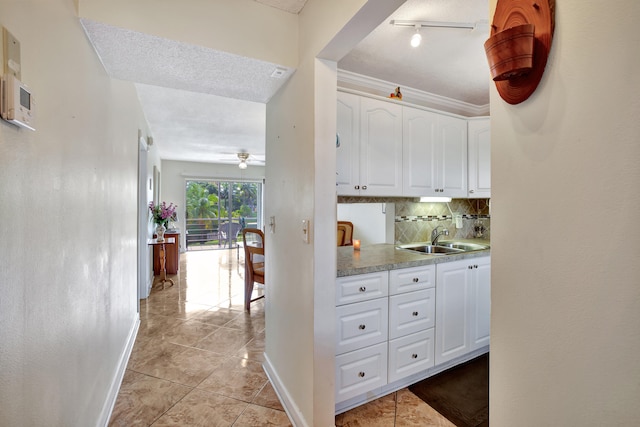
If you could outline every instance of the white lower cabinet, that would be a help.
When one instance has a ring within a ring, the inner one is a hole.
[[[436,330],[435,363],[440,364],[456,358],[483,346],[489,344],[490,300],[490,256],[478,258],[468,259],[438,264],[436,275]]]
[[[409,334],[431,328],[435,327],[435,289],[432,288],[421,291],[417,291],[398,295],[393,295],[389,297],[389,339],[397,338]]]
[[[425,370],[434,366],[434,328],[426,330],[389,341],[389,357],[388,380],[389,383],[399,380],[408,376]]]
[[[337,403],[367,392],[387,384],[387,342],[379,344],[336,356],[336,388],[335,399]]]
[[[388,333],[388,305],[386,297],[378,299],[340,306],[336,308],[337,320],[337,330],[336,353],[339,354],[355,350],[367,346],[387,341]]]
[[[483,347],[489,344],[490,298],[490,256],[401,269],[338,278],[336,304],[337,323],[336,344],[336,404],[367,394],[376,393],[376,389],[387,386],[386,391],[403,383],[403,379],[409,384],[410,378],[435,366]]]

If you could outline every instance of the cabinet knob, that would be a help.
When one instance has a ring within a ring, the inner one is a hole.
[[[362,372],[359,372],[358,376],[362,378],[365,376],[365,373],[361,371]]]
[[[418,316],[418,312],[416,311],[415,311],[411,314],[414,316]]]
[[[366,190],[367,188],[367,186],[365,185],[361,187],[363,188],[361,189]]]
[[[362,330],[364,330],[366,327],[366,325],[362,324],[360,326],[359,324],[359,329]]]
[[[478,267],[478,265],[474,265],[474,268],[477,269]]]
[[[358,186],[357,184],[354,188],[357,190],[361,189],[360,188],[359,184]]]
[[[411,357],[414,359],[417,359],[418,355],[414,353],[414,355],[413,353]]]
[[[360,292],[364,292],[366,291],[366,287],[365,286],[361,286],[359,289]]]
[[[474,266],[470,265],[469,264],[468,269],[473,269],[473,267]]]
[[[474,192],[474,190],[468,190],[470,191],[468,192],[473,194]]]
[[[419,281],[419,278],[415,277],[414,279],[413,277],[413,282],[416,283],[420,282]]]

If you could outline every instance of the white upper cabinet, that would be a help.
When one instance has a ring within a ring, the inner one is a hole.
[[[403,112],[404,154],[403,171],[404,175],[403,196],[446,196],[460,198],[467,198],[467,127],[466,120],[423,110],[408,107],[404,107]]]
[[[337,97],[337,141],[336,172],[337,192],[341,195],[359,195],[360,165],[360,140],[359,133],[360,111],[360,97],[352,94],[338,92]]]
[[[402,106],[392,103],[363,97],[360,104],[361,110],[360,135],[361,139],[360,154],[360,194],[371,196],[397,196],[402,194],[402,146],[403,142],[402,129]]]
[[[431,112],[405,107],[403,113],[403,196],[425,196],[435,194],[437,177],[436,176],[437,171],[436,158],[438,115]]]
[[[468,132],[469,136],[468,141],[468,169],[469,173],[468,182],[468,198],[491,198],[491,146],[490,123],[489,117],[482,119],[473,119],[468,121]]]
[[[448,116],[441,115],[439,118],[439,147],[439,164],[438,175],[440,179],[440,195],[458,198],[465,198],[467,195],[467,127],[466,120]]]
[[[402,192],[402,107],[396,104],[346,93],[338,92],[337,117],[337,194],[342,195],[385,196],[399,196]]]
[[[395,197],[446,196],[454,198],[490,198],[490,140],[489,119],[466,119],[412,107],[380,99],[376,99],[344,92],[337,92],[337,156],[336,171],[337,194],[348,196],[388,196]]]

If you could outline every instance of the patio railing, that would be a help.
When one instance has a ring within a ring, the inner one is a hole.
[[[246,227],[253,228],[257,227],[257,217],[244,217],[242,218],[233,218],[230,225],[228,218],[221,219],[215,218],[190,218],[186,219],[186,241],[187,251],[190,247],[197,246],[207,246],[213,249],[235,246],[241,238],[241,230]]]

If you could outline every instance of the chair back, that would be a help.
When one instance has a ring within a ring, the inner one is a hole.
[[[254,228],[246,228],[242,230],[243,242],[245,257],[245,279],[244,300],[245,310],[249,311],[251,302],[265,297],[264,293],[256,298],[252,298],[252,294],[254,289],[254,282],[265,285],[265,258],[264,235],[261,230]]]
[[[338,246],[353,246],[353,223],[348,221],[337,221],[337,242]],[[342,235],[342,239],[340,238]]]
[[[250,228],[244,228],[242,232],[245,255],[245,265],[250,276],[256,282],[264,284],[264,234],[260,229]]]

